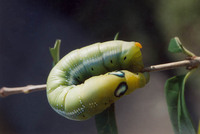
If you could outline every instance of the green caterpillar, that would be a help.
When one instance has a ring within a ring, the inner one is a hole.
[[[129,94],[137,88],[141,88],[148,82],[149,78],[149,74],[137,73],[142,70],[144,66],[142,60],[142,55],[140,49],[142,46],[137,42],[128,42],[115,40],[101,43],[96,43],[73,51],[68,54],[59,61],[54,67],[51,71],[48,77],[47,84],[47,96],[49,103],[53,109],[61,115],[69,119],[76,120],[85,120],[101,112],[107,108],[113,103],[124,95]]]

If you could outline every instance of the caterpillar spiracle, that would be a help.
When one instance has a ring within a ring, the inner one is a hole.
[[[48,101],[51,106],[56,112],[65,117],[72,120],[85,120],[101,112],[107,108],[113,103],[124,95],[127,95],[134,91],[135,89],[143,87],[148,81],[149,77],[148,73],[139,73],[143,67],[142,55],[140,49],[142,46],[137,42],[128,42],[117,40],[100,43],[97,43],[84,47],[80,49],[76,49],[65,56],[54,66],[50,73],[48,77],[47,84],[47,95]]]

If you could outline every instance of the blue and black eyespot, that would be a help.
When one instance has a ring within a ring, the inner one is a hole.
[[[121,82],[116,89],[114,93],[114,94],[116,97],[120,97],[125,94],[125,93],[128,89],[128,86],[126,82]]]
[[[114,75],[120,77],[125,77],[125,73],[121,71],[117,71],[108,73],[110,75]]]

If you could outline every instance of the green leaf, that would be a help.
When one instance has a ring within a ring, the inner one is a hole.
[[[165,85],[165,89],[166,99],[168,107],[168,110],[170,117],[174,130],[175,134],[196,134],[193,124],[186,106],[185,99],[185,94],[184,96],[185,88],[185,83],[187,79],[193,70],[184,75],[176,76],[169,79],[167,81]]]
[[[54,47],[55,48],[49,48],[51,56],[52,56],[53,60],[53,66],[55,66],[57,64],[60,59],[60,48],[61,40],[56,40]]]
[[[183,46],[178,37],[175,37],[171,39],[168,47],[168,51],[169,51],[173,53],[177,53],[181,52],[190,57],[192,57],[196,55],[190,51]]]
[[[168,51],[173,52],[171,53],[176,53],[183,52],[181,45],[182,45],[178,37],[175,37],[171,39],[168,47]]]
[[[99,134],[115,134],[119,133],[117,131],[117,127],[115,117],[114,102],[110,107],[103,111],[102,113],[95,115],[95,120],[98,133]]]
[[[200,119],[199,121],[198,130],[198,134],[200,134]]]
[[[119,32],[117,33],[116,34],[114,38],[114,40],[118,40]]]

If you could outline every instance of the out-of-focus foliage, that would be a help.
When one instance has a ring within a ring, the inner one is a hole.
[[[200,55],[200,44],[199,46],[200,38],[200,1],[196,0],[170,0],[166,1],[164,0],[160,0],[157,4],[157,5],[155,9],[155,13],[156,23],[162,33],[164,41],[169,43],[169,39],[175,36],[178,36],[185,47],[190,50],[195,54],[198,56]],[[199,75],[200,71],[199,68],[195,74],[190,77],[192,78],[188,80],[188,86],[190,87],[186,92],[187,96],[186,97],[186,102],[188,105],[189,110],[192,115],[194,121],[197,123],[199,118],[200,118],[200,108],[198,108],[195,104],[195,103],[200,101],[199,97],[200,93],[199,88],[200,90],[200,85],[199,83],[200,79]],[[183,59],[184,58],[182,54],[178,55],[170,54],[171,53],[166,53],[166,55],[169,55],[169,58],[174,61]],[[178,75],[179,74],[183,74],[185,72],[185,68],[181,69],[181,68],[176,70]]]
[[[175,76],[167,80],[165,84],[165,91],[166,99],[168,107],[168,111],[170,116],[171,122],[173,126],[175,134],[196,134],[195,126],[194,125],[187,107],[185,101],[185,92],[185,84],[188,78],[192,73],[193,72],[197,70],[195,69],[194,69],[190,71],[185,75],[181,75]],[[181,52],[186,55],[191,57],[195,56],[195,55],[183,46],[178,37],[176,37],[171,39],[169,45],[168,50],[172,53],[179,53]]]
[[[166,0],[162,0],[160,1],[159,1],[156,9],[156,13],[155,18],[156,16],[156,22],[165,37],[166,40],[174,36],[178,36],[187,48],[188,48],[196,53],[200,53],[200,44],[199,46],[200,39],[199,34],[200,36],[200,1],[196,0],[172,0],[164,1]]]
[[[115,111],[114,104],[112,104],[112,105],[101,113],[96,115],[95,116],[96,127],[97,129],[98,134],[118,134],[117,125],[115,124],[117,124],[115,116]]]
[[[168,105],[168,109],[175,134],[196,134],[196,133],[192,120],[191,121],[190,115],[187,109],[187,107],[185,101],[185,83],[190,74],[190,71],[188,74],[184,75],[176,76],[169,79],[168,80],[166,83],[165,87],[166,99]]]

